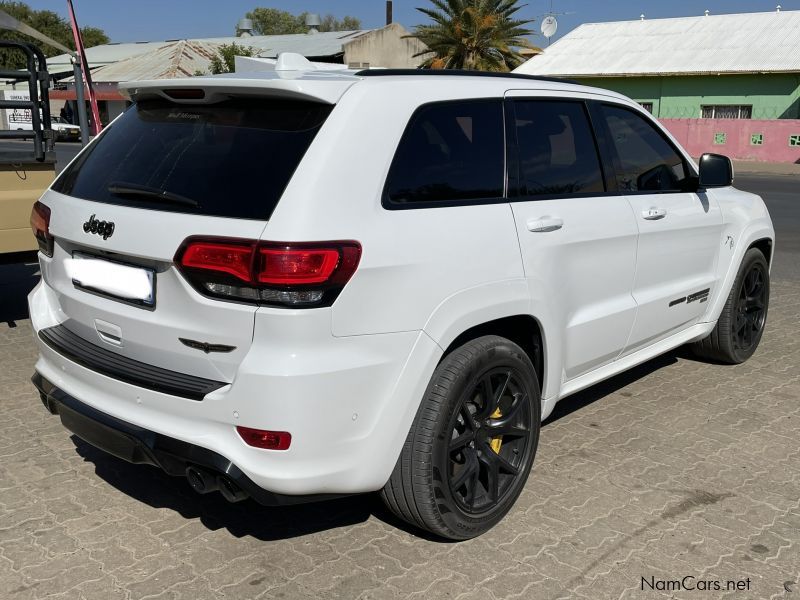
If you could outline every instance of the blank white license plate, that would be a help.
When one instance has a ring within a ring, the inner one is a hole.
[[[74,285],[78,288],[122,301],[150,308],[155,306],[155,271],[151,269],[110,261],[93,256],[75,252],[72,257],[65,260],[65,268]]]

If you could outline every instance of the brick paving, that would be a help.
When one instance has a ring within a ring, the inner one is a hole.
[[[681,351],[658,358],[630,372],[563,401],[543,429],[534,471],[515,508],[498,527],[476,540],[455,544],[423,539],[391,518],[373,495],[299,507],[264,508],[250,501],[232,506],[216,495],[196,496],[182,478],[171,478],[150,467],[128,465],[75,439],[43,408],[29,381],[36,355],[28,321],[0,325],[0,597],[15,599],[203,599],[210,598],[357,599],[438,598],[496,600],[511,598],[800,598],[800,282],[774,282],[768,328],[758,353],[745,365],[733,367],[697,363]],[[686,582],[720,581],[723,591],[651,590],[641,578],[660,588],[690,575]],[[749,582],[749,591],[724,591],[727,580]]]

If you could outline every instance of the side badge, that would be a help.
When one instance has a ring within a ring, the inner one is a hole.
[[[200,350],[208,354],[212,352],[228,353],[236,349],[236,347],[227,345],[218,344],[214,344],[183,338],[179,338],[179,341],[184,344],[184,345],[193,349]]]

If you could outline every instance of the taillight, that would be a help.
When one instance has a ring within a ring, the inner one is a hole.
[[[49,207],[38,201],[33,205],[30,222],[33,233],[37,240],[40,251],[50,258],[53,255],[54,239],[49,230],[51,211]]]
[[[249,427],[236,426],[237,431],[243,440],[250,446],[266,449],[277,450],[287,450],[291,443],[291,435],[289,432],[277,431],[271,431],[248,428]]]
[[[360,260],[361,246],[355,241],[343,241],[312,243],[289,243],[261,242],[224,238],[190,238],[185,241],[175,257],[175,263],[193,287],[203,294],[222,299],[296,308],[326,306],[331,305],[355,271]]]

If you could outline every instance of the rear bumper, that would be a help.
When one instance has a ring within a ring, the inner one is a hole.
[[[429,379],[443,351],[424,332],[406,332],[338,338],[331,335],[328,315],[323,311],[259,311],[256,315],[253,341],[231,382],[199,399],[179,395],[173,390],[155,389],[158,377],[143,386],[116,372],[98,370],[97,360],[86,361],[44,341],[42,333],[70,321],[60,307],[59,294],[42,281],[29,296],[30,314],[40,355],[35,368],[37,373],[63,394],[104,415],[157,436],[171,449],[170,439],[224,457],[225,463],[234,465],[257,487],[278,496],[343,495],[379,490],[392,472]],[[249,447],[235,431],[238,425],[292,433],[292,446],[285,452]],[[171,472],[159,458],[151,453],[142,455]],[[139,366],[125,363],[125,372],[140,372]],[[69,343],[69,348],[81,350],[83,356],[88,350]],[[99,338],[92,345],[103,344]]]
[[[58,415],[64,427],[89,444],[129,463],[153,465],[174,476],[184,476],[189,466],[201,467],[218,475],[227,477],[259,503],[268,506],[276,506],[326,500],[340,497],[342,494],[283,495],[273,493],[258,486],[229,459],[211,450],[146,429],[111,416],[75,399],[57,387],[36,371],[31,380],[39,392],[42,402],[51,414]]]

